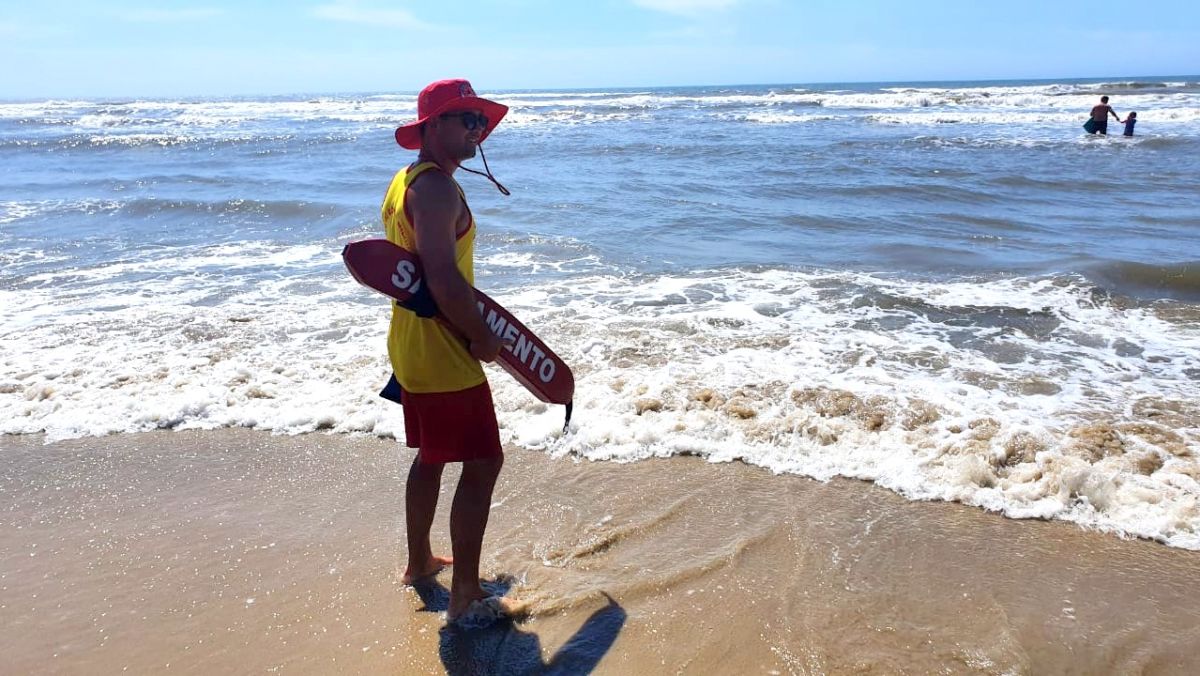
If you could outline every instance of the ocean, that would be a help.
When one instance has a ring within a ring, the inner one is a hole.
[[[577,383],[574,418],[564,434],[562,408],[538,402],[498,368],[489,369],[504,442],[550,455],[616,462],[687,455],[826,480],[838,476],[871,481],[909,499],[957,501],[1016,518],[1055,519],[1186,549],[1200,550],[1200,76],[1134,79],[747,86],[549,91],[480,91],[512,109],[484,146],[491,169],[514,194],[506,198],[480,177],[458,174],[478,222],[477,285],[515,313],[573,367]],[[389,374],[384,346],[389,303],[351,280],[339,258],[345,242],[381,235],[378,206],[392,174],[415,157],[392,142],[393,128],[415,116],[414,93],[239,98],[0,101],[0,435],[43,435],[46,441],[149,431],[229,428],[402,438],[401,411],[376,395]],[[1135,137],[1088,137],[1080,126],[1102,93],[1120,114],[1139,112]]]

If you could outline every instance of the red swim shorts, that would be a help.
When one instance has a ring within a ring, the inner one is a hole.
[[[463,462],[503,456],[493,401],[488,383],[484,382],[477,386],[456,392],[436,393],[413,393],[403,390],[401,397],[404,413],[406,443],[408,447],[419,449],[418,458],[422,464],[435,463]]]

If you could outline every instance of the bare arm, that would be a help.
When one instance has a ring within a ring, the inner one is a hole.
[[[438,172],[430,172],[409,187],[406,202],[410,206],[416,238],[416,252],[421,260],[427,285],[443,317],[467,339],[472,356],[483,361],[493,361],[503,343],[489,328],[478,312],[473,289],[459,271],[455,259],[456,225],[464,213],[464,206],[457,190],[450,178]]]

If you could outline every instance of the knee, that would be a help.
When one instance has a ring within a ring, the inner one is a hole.
[[[476,460],[464,463],[464,473],[468,473],[482,479],[494,480],[498,475],[502,468],[504,460],[503,455],[490,458]]]
[[[444,467],[443,463],[421,463],[419,457],[414,460],[410,469],[409,477],[421,480],[435,480],[440,481]]]

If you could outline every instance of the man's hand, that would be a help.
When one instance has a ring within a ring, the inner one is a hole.
[[[489,332],[486,339],[481,341],[471,341],[468,346],[471,356],[482,362],[493,362],[498,355],[500,350],[504,348],[508,344],[495,334]]]

